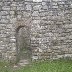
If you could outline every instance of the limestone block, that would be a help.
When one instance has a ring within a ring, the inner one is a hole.
[[[48,12],[40,12],[40,14],[38,15],[42,16],[48,16],[49,15]],[[48,19],[46,17],[44,18]]]
[[[5,7],[6,6],[10,6],[11,2],[4,2]]]
[[[55,1],[61,1],[59,0],[52,0]]]
[[[11,6],[11,10],[15,10],[16,12],[17,7],[15,6]]]
[[[12,18],[11,20],[10,18],[10,23],[15,23],[17,19],[16,18]]]
[[[33,19],[38,20],[40,20],[40,17],[38,15],[37,17],[33,17]]]
[[[39,16],[39,12],[38,11],[34,11],[32,14],[32,16]]]
[[[14,11],[10,11],[10,14],[15,14],[15,12]]]
[[[17,2],[11,2],[13,3],[9,6],[17,6]]]
[[[72,35],[71,35],[67,37],[70,39],[72,39]]]
[[[14,51],[16,50],[16,47],[12,47],[11,50]]]
[[[4,5],[3,4],[3,2],[0,2],[0,6]]]
[[[46,5],[46,2],[42,2],[42,5]]]
[[[7,11],[2,11],[1,10],[0,15],[8,15],[10,13]]]
[[[34,60],[37,60],[38,58],[38,56],[32,56],[33,61]]]
[[[27,1],[34,1],[32,0],[24,0]]]
[[[17,15],[17,18],[20,19],[21,19],[22,16],[21,15]]]
[[[42,0],[33,0],[33,2],[42,2]]]
[[[8,10],[6,11],[10,10],[10,6],[4,6],[3,5],[2,10]]]
[[[26,5],[26,10],[30,10],[31,11],[32,10],[32,6],[30,5]]]
[[[58,6],[54,6],[51,8],[58,8]]]
[[[36,5],[32,7],[34,8],[32,9],[37,10],[39,10],[43,7],[40,5]]]
[[[65,2],[61,1],[59,2],[57,3],[62,5],[63,4],[65,4]]]
[[[41,0],[44,1],[51,1],[49,0]]]
[[[1,23],[5,23],[5,24],[9,23],[9,20],[5,19],[1,19],[0,22]]]
[[[16,42],[16,39],[10,39],[10,42]]]
[[[1,45],[0,50],[2,50],[6,47],[2,46]]]
[[[40,22],[40,20],[33,20],[34,25],[35,24],[39,24]]]
[[[0,37],[5,38],[6,36],[6,34],[0,34]]]
[[[30,17],[31,15],[31,13],[27,12],[23,12],[23,17]]]
[[[8,17],[6,16],[1,16],[2,19],[6,19]]]
[[[47,48],[47,44],[41,44],[41,49],[46,50]]]
[[[13,46],[11,47],[16,47],[16,44],[14,43],[10,44]]]
[[[64,57],[72,57],[72,54],[65,54]]]
[[[9,2],[11,0],[3,0],[1,1]]]
[[[65,56],[63,55],[57,55],[57,58],[63,58]]]
[[[55,2],[53,2],[52,5],[57,6],[57,3]]]
[[[53,36],[53,33],[49,32],[49,34],[48,32],[49,36]]]
[[[17,10],[25,10],[24,7],[21,6],[17,6]]]
[[[40,48],[38,48],[38,49],[40,53],[44,51]]]
[[[47,38],[46,37],[41,39],[41,43],[45,43],[43,44],[47,43]]]
[[[46,5],[45,4],[42,8],[45,10],[48,10],[48,6]]]
[[[66,24],[62,26],[65,28],[72,28],[72,24]]]
[[[6,28],[13,28],[12,25],[13,24],[8,24]]]

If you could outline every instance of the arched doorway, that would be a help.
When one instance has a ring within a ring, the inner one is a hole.
[[[16,30],[16,39],[17,53],[17,62],[21,61],[25,62],[26,65],[26,62],[30,62],[31,60],[31,54],[30,41],[30,29],[26,26],[19,26]]]

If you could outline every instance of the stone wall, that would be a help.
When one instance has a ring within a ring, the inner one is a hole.
[[[32,50],[32,57],[33,61],[35,59],[55,59],[65,57],[72,57],[72,0],[42,0],[42,2],[33,2],[33,0],[0,0],[0,59],[5,60],[15,60],[17,55],[16,38],[16,31],[17,33],[16,29],[20,26],[24,26],[24,25],[26,26],[27,25],[30,29],[31,47],[30,47]],[[22,25],[21,23],[20,21],[22,21]],[[31,18],[30,20],[28,19]],[[19,21],[19,25],[18,23]]]

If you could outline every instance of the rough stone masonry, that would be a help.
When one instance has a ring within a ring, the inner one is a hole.
[[[39,2],[38,2],[31,0],[0,0],[0,59],[3,60],[16,60],[17,52],[18,54],[17,41],[17,34],[18,30],[22,27],[27,27],[28,30],[29,28],[30,34],[30,46],[32,53],[31,57],[33,60],[44,59],[55,59],[67,57],[72,57],[72,0],[43,0]]]

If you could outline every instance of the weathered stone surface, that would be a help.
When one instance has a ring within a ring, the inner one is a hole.
[[[7,11],[2,11],[1,10],[0,15],[8,15],[10,13]]]
[[[44,5],[43,8],[44,10],[48,10],[48,6],[46,5]]]
[[[23,12],[23,16],[26,17],[30,17],[31,15],[31,13],[29,12]]]
[[[26,10],[30,10],[31,12],[32,8],[31,5],[26,5]]]
[[[0,0],[0,60],[2,57],[2,59],[14,61],[16,58],[16,53],[18,53],[20,52],[20,48],[18,47],[21,47],[25,48],[24,44],[21,43],[25,43],[26,41],[26,46],[32,53],[30,54],[32,59],[34,60],[41,59],[55,59],[67,57],[71,57],[72,59],[72,16],[72,5],[71,0],[67,1],[69,0],[34,0],[36,1],[30,0]],[[20,45],[20,44],[23,44],[21,46]],[[19,42],[18,44],[16,43]],[[27,54],[26,52],[26,54],[25,57]],[[18,35],[19,33],[19,37]],[[26,29],[23,29],[24,28]]]
[[[18,5],[17,10],[25,10],[24,7],[20,6],[19,7]]]
[[[6,19],[2,19],[1,18],[0,23],[4,23],[6,24],[10,21]]]
[[[16,13],[13,11],[9,11],[11,12],[9,13],[14,15]]]
[[[33,0],[33,2],[42,2],[42,0]]]
[[[39,10],[43,7],[40,5],[36,5],[32,8],[35,10]]]
[[[2,10],[10,10],[10,6],[4,6],[3,5]]]
[[[32,16],[39,16],[39,12],[38,11],[34,11],[32,14]]]
[[[42,5],[46,5],[46,2],[42,2]]]

